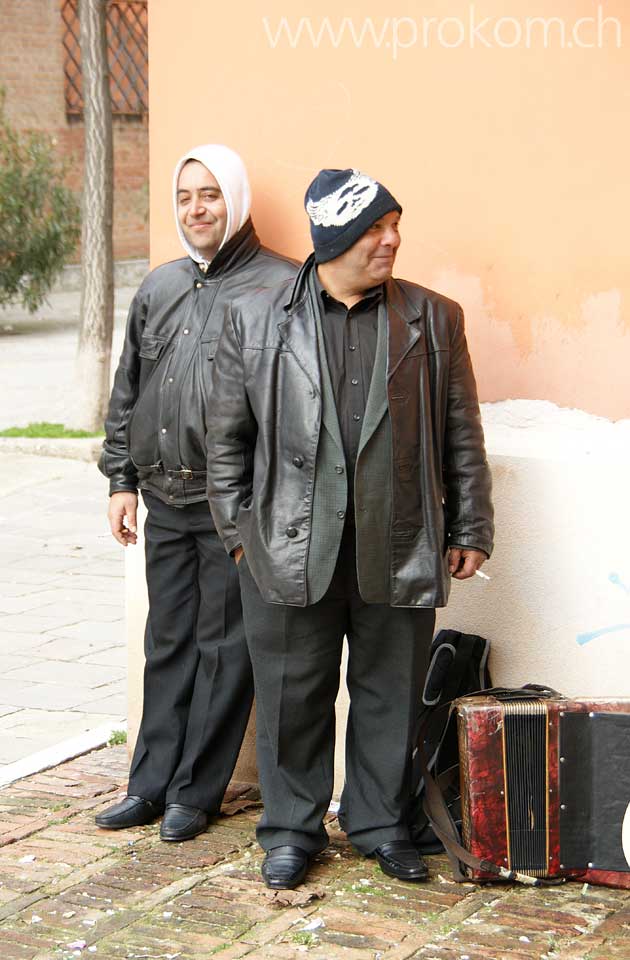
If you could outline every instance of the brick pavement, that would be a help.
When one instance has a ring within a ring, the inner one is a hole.
[[[95,828],[92,815],[124,792],[127,763],[124,747],[102,749],[0,790],[0,939],[2,960],[63,960],[93,956],[99,960],[237,960],[422,960],[619,960],[630,957],[630,893],[572,883],[540,890],[518,887],[451,883],[444,857],[430,857],[431,879],[427,884],[409,885],[388,879],[370,861],[357,857],[331,821],[332,844],[311,869],[308,884],[293,892],[268,892],[258,878],[261,854],[253,838],[258,811],[246,786],[232,790],[229,811],[203,835],[185,844],[162,844],[155,825],[112,834]]]

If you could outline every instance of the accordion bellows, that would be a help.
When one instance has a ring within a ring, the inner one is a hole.
[[[474,855],[533,877],[565,877],[591,883],[630,888],[630,700],[552,699],[503,701],[479,694],[457,700],[457,710],[464,846]],[[495,879],[491,874],[469,870],[472,880]]]

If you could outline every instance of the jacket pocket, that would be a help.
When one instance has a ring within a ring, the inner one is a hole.
[[[219,340],[219,336],[208,341],[204,340],[201,345],[204,356],[206,356],[208,361],[213,361],[215,356]]]
[[[157,360],[166,346],[167,340],[145,332],[142,336],[141,345],[139,353],[140,358],[151,360]]]

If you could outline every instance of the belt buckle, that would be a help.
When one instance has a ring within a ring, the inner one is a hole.
[[[188,468],[181,468],[180,475],[182,480],[193,480],[193,471]]]

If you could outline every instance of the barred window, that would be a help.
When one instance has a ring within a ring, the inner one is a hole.
[[[108,60],[112,109],[113,115],[141,117],[148,112],[148,51],[147,0],[107,0],[107,26]],[[83,101],[79,28],[78,0],[61,0],[61,13],[63,28],[63,41],[66,112],[68,116],[81,116],[83,112]]]

